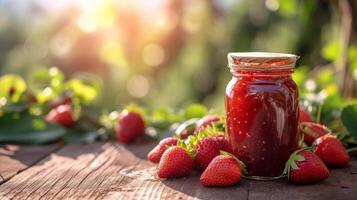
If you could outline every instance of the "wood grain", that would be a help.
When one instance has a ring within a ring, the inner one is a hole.
[[[30,146],[8,145],[0,145],[0,184],[13,176],[19,172],[31,166],[50,154],[62,146],[59,144],[51,144],[53,145],[37,146]]]
[[[287,183],[285,180],[260,182],[244,180],[236,186],[225,188],[207,188],[200,185],[198,172],[193,172],[189,177],[171,180],[158,180],[155,175],[156,166],[146,161],[146,153],[155,145],[150,143],[128,146],[123,146],[116,143],[97,143],[86,145],[68,145],[19,174],[0,186],[0,196],[4,199],[127,199],[242,199],[310,199],[318,200],[323,199],[356,199],[357,193],[357,161],[353,161],[347,168],[332,170],[330,178],[322,183],[302,186]]]

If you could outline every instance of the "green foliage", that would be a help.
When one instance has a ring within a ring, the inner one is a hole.
[[[97,131],[83,132],[73,131],[73,130],[64,135],[63,140],[67,143],[73,143],[77,144],[86,143],[92,143],[96,141],[96,140],[99,136]]]
[[[340,46],[341,46],[339,42],[337,41],[334,41],[327,43],[322,49],[321,53],[323,57],[327,60],[332,61],[334,61],[339,57],[340,53]]]
[[[200,118],[208,114],[208,110],[205,106],[198,104],[192,104],[185,108],[184,115],[185,119],[198,118]]]
[[[42,144],[54,141],[59,139],[66,134],[66,130],[65,129],[57,125],[49,123],[45,121],[40,117],[31,115],[27,112],[22,112],[20,113],[10,113],[6,114],[0,118],[0,142],[16,143],[37,144]]]
[[[73,92],[74,96],[78,97],[83,104],[89,104],[91,103],[98,97],[99,93],[99,86],[97,85],[93,82],[85,82],[84,80],[76,79],[71,79],[73,80],[69,80],[65,85],[65,88],[72,92]]]
[[[9,75],[5,75],[0,78],[0,99],[6,99],[1,101],[8,101],[15,102],[15,103],[19,101],[23,94],[26,90],[26,86],[27,87],[25,82],[20,76],[11,74],[7,74]],[[0,104],[1,106],[1,102]]]
[[[297,10],[297,1],[295,0],[280,0],[278,1],[279,3],[279,12],[284,16],[290,17],[296,14]]]
[[[357,104],[352,104],[344,107],[343,108],[341,114],[341,120],[343,124],[348,131],[353,137],[357,139]]]

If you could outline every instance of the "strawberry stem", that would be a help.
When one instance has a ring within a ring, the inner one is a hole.
[[[357,153],[357,147],[352,148],[348,149],[347,150],[348,153],[352,153],[356,151]]]
[[[321,102],[318,106],[316,119],[316,123],[320,123],[321,118],[321,114],[323,105],[323,102]]]

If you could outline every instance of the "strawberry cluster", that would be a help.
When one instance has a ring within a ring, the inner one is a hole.
[[[339,139],[333,135],[331,130],[325,126],[321,124],[313,122],[309,113],[300,107],[299,129],[303,139],[305,147],[294,152],[287,162],[284,172],[290,181],[297,183],[306,184],[321,181],[329,177],[329,172],[328,168],[345,167],[349,162],[350,158],[345,148]]]
[[[244,170],[244,165],[236,158],[232,154],[232,149],[224,133],[224,121],[222,117],[209,115],[196,122],[196,128],[192,131],[182,131],[186,134],[181,134],[177,133],[175,137],[170,137],[163,140],[152,150],[148,153],[148,159],[154,163],[159,163],[157,174],[159,178],[175,178],[189,175],[191,170],[196,170],[203,173],[202,174],[199,181],[205,186],[232,186],[240,181],[241,175]]]
[[[230,186],[239,182],[242,175],[246,173],[245,165],[233,155],[232,149],[224,131],[225,123],[222,117],[210,115],[205,117],[198,121],[186,123],[184,127],[190,127],[190,130],[180,127],[176,135],[163,140],[152,150],[148,153],[148,158],[152,163],[159,163],[157,173],[158,177],[163,178],[175,178],[188,176],[191,170],[196,170],[202,173],[200,179],[201,184],[205,186]],[[291,182],[302,184],[307,184],[325,180],[329,175],[328,167],[343,167],[347,165],[350,159],[346,150],[340,140],[333,135],[330,129],[323,125],[312,122],[310,114],[300,108],[299,129],[303,139],[303,143],[300,149],[293,153],[287,163],[282,176],[286,176]],[[195,128],[191,129],[194,123]]]

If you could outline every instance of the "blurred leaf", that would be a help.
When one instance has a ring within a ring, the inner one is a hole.
[[[23,94],[26,90],[26,84],[24,80],[19,76],[18,75],[8,74],[9,75],[5,75],[0,78],[0,98],[4,97],[9,99],[14,102],[18,102]]]
[[[42,91],[46,89],[46,88],[50,88],[54,91],[51,92],[58,94],[62,92],[63,91],[63,87],[64,75],[59,69],[55,67],[50,67],[52,68],[41,68],[37,70],[32,74],[31,74],[29,82],[31,88],[36,91]]]
[[[67,133],[63,138],[66,143],[72,143],[76,144],[87,143],[92,143],[98,138],[98,134],[96,131],[86,132],[84,133],[72,131],[68,133]]]
[[[156,109],[155,110],[152,115],[152,117],[151,115],[152,120],[159,121],[167,120],[171,118],[173,114],[172,110],[171,110],[167,107],[160,107]]]
[[[160,107],[156,109],[155,109],[150,118],[150,126],[160,129],[166,129],[171,126],[171,124],[181,121],[181,116],[175,113],[174,112],[173,110],[167,107]]]
[[[0,142],[15,143],[38,144],[42,144],[54,141],[62,137],[66,133],[66,129],[60,126],[46,122],[40,117],[30,115],[26,111],[21,113],[14,113],[6,114],[0,118]]]
[[[323,87],[323,86],[333,83],[335,83],[335,78],[333,70],[329,68],[327,68],[322,70],[321,70],[316,77],[316,81],[318,84],[318,85]]]
[[[352,105],[348,105],[343,108],[341,114],[341,119],[343,124],[351,135],[355,138],[357,138],[357,104],[350,104]]]
[[[58,94],[54,92],[54,91],[51,87],[47,87],[43,90],[38,92],[37,91],[36,98],[39,103],[44,103],[50,100],[55,98]]]
[[[303,86],[304,82],[307,80],[308,76],[308,71],[309,71],[307,66],[304,66],[300,67],[296,69],[295,70],[292,76],[294,81],[295,81],[295,82],[299,87]]]
[[[322,48],[322,52],[321,53],[323,57],[327,60],[331,61],[335,61],[338,57],[340,53],[340,45],[338,41],[333,41],[327,44]]]
[[[72,79],[66,83],[66,88],[70,90],[74,93],[74,95],[80,98],[81,102],[85,103],[83,104],[88,104],[94,101],[98,95],[99,91],[98,92],[99,88],[97,88],[94,84],[90,83],[86,83],[85,81],[78,79]]]
[[[298,8],[297,1],[295,0],[279,0],[279,12],[284,16],[292,16],[296,14]]]
[[[15,103],[9,103],[1,109],[6,113],[10,113],[19,112],[26,111],[24,110],[28,109],[28,105],[24,102],[19,102]]]
[[[198,118],[202,118],[204,116],[208,114],[208,109],[204,106],[200,104],[191,104],[185,109],[184,114],[185,119]]]

